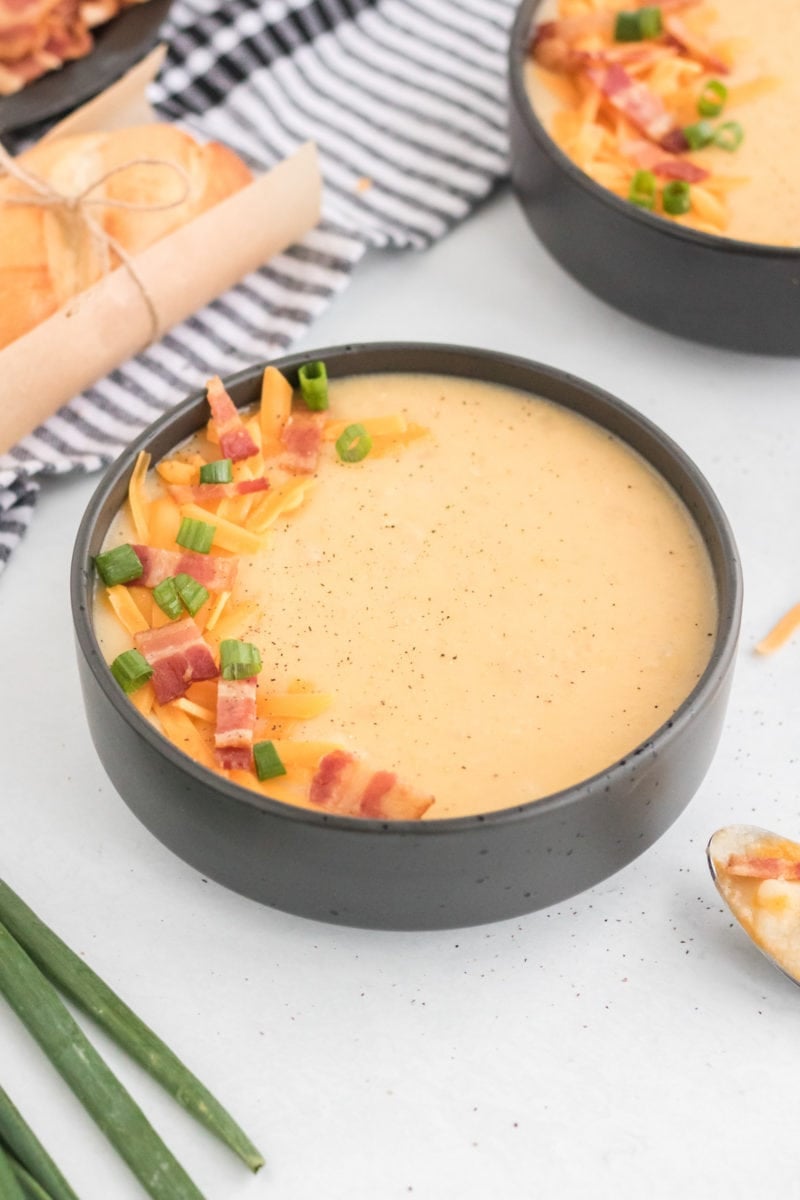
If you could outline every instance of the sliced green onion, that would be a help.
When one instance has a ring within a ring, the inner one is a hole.
[[[0,1086],[0,1145],[4,1146],[12,1157],[11,1166],[19,1173],[18,1168],[26,1171],[43,1189],[42,1194],[53,1200],[78,1200],[78,1197],[44,1147],[5,1091]],[[0,1195],[5,1195],[0,1186]]]
[[[637,170],[634,175],[630,187],[628,197],[630,202],[640,207],[650,210],[654,209],[656,197],[656,179],[653,172],[646,170]]]
[[[372,440],[364,426],[358,423],[354,423],[346,427],[334,444],[340,460],[347,462],[357,462],[363,460],[369,453],[372,447]]]
[[[614,39],[618,42],[628,42],[639,41],[659,36],[663,28],[661,9],[657,6],[650,6],[631,11],[621,11],[616,16],[614,30]]]
[[[228,483],[233,481],[232,462],[231,458],[223,458],[201,466],[199,475],[200,483]]]
[[[259,673],[262,667],[260,654],[256,646],[250,643],[234,639],[225,639],[220,644],[220,666],[223,679],[232,680],[249,678]]]
[[[691,210],[691,194],[689,184],[684,180],[673,180],[665,185],[662,192],[662,202],[664,211],[672,215],[682,215]]]
[[[272,741],[262,741],[254,744],[253,749],[254,762],[257,775],[261,781],[286,774],[286,769],[279,756]]]
[[[722,123],[718,126],[714,134],[713,141],[717,147],[728,152],[734,152],[741,144],[744,137],[744,131],[740,123],[736,121],[730,121]]]
[[[325,363],[320,360],[303,364],[298,371],[298,377],[301,393],[308,408],[315,411],[323,411],[329,407],[328,394],[327,373]]]
[[[143,575],[143,565],[130,544],[126,543],[95,556],[95,566],[103,581],[108,587],[129,582]]]
[[[5,1152],[0,1143],[0,1195],[5,1200],[25,1200],[25,1194],[13,1168],[11,1159]]]
[[[209,591],[193,577],[185,573],[181,573],[174,577],[175,588],[182,603],[192,617],[196,614],[209,597]]]
[[[0,922],[49,980],[96,1022],[189,1112],[239,1156],[255,1172],[264,1164],[264,1158],[218,1101],[161,1040],[84,961],[67,946],[24,902],[4,881],[0,880]],[[76,1200],[70,1193],[60,1193],[38,1173],[54,1200]],[[8,1124],[0,1124],[0,1131],[19,1158],[23,1158],[22,1149],[7,1136]]]
[[[152,596],[157,605],[171,620],[175,620],[182,616],[184,610],[179,596],[174,577],[168,577],[152,588]]]
[[[684,127],[683,132],[690,150],[699,150],[710,144],[714,138],[715,133],[714,127],[710,121],[706,120],[702,120],[691,125]]]
[[[661,33],[663,27],[661,9],[657,6],[649,6],[638,10],[639,21],[643,40],[658,37]]]
[[[110,668],[113,676],[127,694],[137,690],[147,682],[153,675],[153,670],[139,651],[134,648],[123,652],[112,661]]]
[[[216,526],[201,520],[190,518],[183,518],[176,537],[176,542],[185,548],[200,553],[208,553],[212,545],[216,530]]]
[[[722,112],[728,97],[728,90],[725,84],[715,79],[709,81],[704,85],[697,102],[697,110],[700,115],[706,117],[718,116]]]
[[[201,1193],[151,1125],[141,1110],[87,1038],[50,983],[8,931],[0,922],[0,992],[81,1102],[154,1200],[202,1200]]]

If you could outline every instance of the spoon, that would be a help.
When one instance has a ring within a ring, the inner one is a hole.
[[[712,877],[720,894],[738,921],[765,956],[794,982],[800,983],[800,844],[758,827],[746,825],[731,825],[719,829],[709,840],[706,853]]]

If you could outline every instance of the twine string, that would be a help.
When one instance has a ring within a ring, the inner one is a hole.
[[[153,297],[138,272],[132,257],[114,236],[107,231],[90,210],[94,207],[143,212],[161,212],[179,207],[187,200],[191,192],[191,182],[188,172],[180,165],[165,159],[142,157],[132,159],[109,169],[75,194],[63,193],[46,180],[25,168],[0,143],[0,178],[5,175],[24,185],[30,191],[25,195],[0,195],[0,205],[61,209],[80,218],[90,236],[102,248],[104,274],[110,270],[110,252],[114,253],[135,284],[147,309],[151,327],[148,344],[159,339],[161,330],[157,308]],[[181,194],[172,200],[163,202],[131,201],[110,197],[91,195],[110,179],[134,166],[148,166],[163,167],[172,171],[182,183]]]

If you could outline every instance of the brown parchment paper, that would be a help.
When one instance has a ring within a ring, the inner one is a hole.
[[[155,305],[162,333],[214,299],[256,268],[299,239],[317,223],[320,214],[321,182],[315,145],[309,143],[254,182],[132,258],[138,276]],[[76,395],[144,348],[153,334],[149,312],[141,291],[127,269],[120,266],[45,321],[0,351],[0,453],[4,453]],[[48,139],[152,121],[143,91],[158,69],[164,52],[160,47],[116,84],[64,120],[46,135]]]

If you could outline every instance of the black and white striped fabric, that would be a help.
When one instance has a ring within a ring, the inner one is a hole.
[[[169,55],[150,96],[160,114],[204,136],[226,142],[255,166],[266,169],[311,138],[319,145],[324,183],[323,220],[307,237],[76,399],[0,459],[0,571],[29,525],[42,475],[96,470],[110,462],[139,431],[211,374],[223,375],[285,351],[347,282],[366,248],[425,248],[462,220],[507,172],[506,60],[509,31],[516,0],[175,0],[163,32]]]

